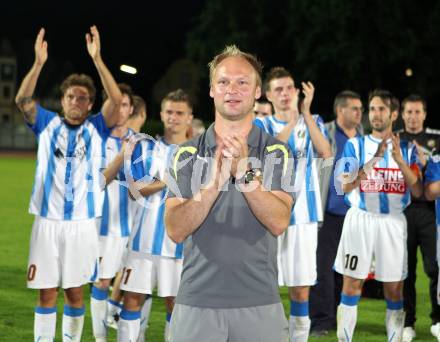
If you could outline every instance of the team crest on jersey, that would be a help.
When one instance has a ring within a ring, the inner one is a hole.
[[[83,159],[86,153],[86,147],[84,146],[83,146],[76,148],[73,152],[73,153],[71,157],[74,158]],[[53,152],[56,158],[58,159],[62,159],[66,157],[65,153],[63,153],[62,149],[59,147],[57,147]]]
[[[299,130],[297,135],[299,139],[300,138],[301,139],[305,137],[306,131],[304,130]]]
[[[60,135],[58,140],[53,151],[56,158],[59,159],[67,158],[68,154],[69,144],[67,134],[65,131],[64,133]],[[76,158],[74,159],[82,160],[86,154],[87,148],[84,140],[77,137],[76,136],[75,141],[74,149],[71,153],[71,158]]]
[[[427,145],[428,147],[433,148],[435,147],[436,143],[437,142],[433,139],[429,139],[431,140],[428,140]]]
[[[368,180],[362,180],[360,186],[360,191],[367,193],[380,193],[378,192],[393,194],[405,194],[407,190],[407,186],[404,179],[403,175],[400,169],[388,168],[374,168],[368,176]]]

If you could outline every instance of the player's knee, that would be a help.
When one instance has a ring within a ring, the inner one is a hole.
[[[39,292],[39,306],[44,307],[52,307],[56,305],[56,303],[58,292],[56,288],[53,288],[49,289],[41,289]]]
[[[83,304],[83,294],[82,289],[83,288],[80,287],[76,288],[70,288],[65,290],[65,297],[67,304],[71,306],[72,307],[81,307]]]
[[[362,288],[362,284],[363,284],[362,280],[356,279],[350,277],[344,276],[343,285],[343,291],[342,291],[345,295],[352,296],[357,296],[361,294]]]
[[[94,286],[100,289],[104,290],[109,288],[110,287],[111,279],[100,279],[99,281],[94,284]]]
[[[126,291],[124,295],[124,309],[131,311],[138,311],[141,309],[143,296],[143,294]]]
[[[298,287],[293,287],[289,288],[289,295],[290,299],[294,301],[301,302],[308,301],[309,297],[309,291],[310,287],[306,286],[296,286]]]
[[[384,297],[388,300],[395,301],[399,301],[403,299],[403,284],[400,282],[396,284],[390,284],[384,283]]]

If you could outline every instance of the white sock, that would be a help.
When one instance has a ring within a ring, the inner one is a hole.
[[[152,297],[148,296],[145,301],[142,307],[141,312],[140,327],[139,336],[137,342],[143,342],[145,341],[145,337],[146,331],[148,327],[149,316],[151,311],[152,303]]]
[[[386,300],[387,304],[386,317],[386,326],[388,342],[400,342],[402,338],[403,331],[404,325],[405,312],[403,310],[403,301],[391,302],[393,301]]]
[[[289,329],[290,341],[295,342],[307,342],[308,340],[311,322],[308,316],[290,316],[289,321]]]
[[[62,337],[63,342],[80,342],[83,328],[84,320],[85,307],[79,308],[74,308],[64,304],[64,313],[63,318],[62,329],[63,339]]]
[[[337,310],[337,337],[339,342],[352,342],[353,335],[357,320],[357,308],[360,296],[348,296],[341,292],[341,302]]]
[[[171,314],[169,313],[166,314],[166,319],[164,331],[164,341],[167,342],[169,341],[170,337],[169,333],[170,327]]]
[[[348,306],[342,303],[338,306],[337,313],[337,337],[339,342],[351,342],[356,324],[357,320],[357,306]]]
[[[139,334],[140,324],[140,311],[130,311],[123,309],[120,316],[118,323],[118,342],[133,342],[137,340]]]
[[[57,308],[55,307],[48,308],[40,307],[36,307],[34,315],[34,341],[43,342],[53,342],[55,338],[56,328],[56,312]]]
[[[119,316],[122,309],[122,304],[111,299],[108,299],[107,304],[107,323],[111,322],[114,320],[114,316],[117,315]]]
[[[310,326],[311,322],[309,318],[309,302],[299,302],[290,300],[290,304],[291,306],[289,322],[289,330],[290,340],[293,342],[307,342],[309,335]]]
[[[93,332],[95,339],[99,339],[101,341],[105,341],[107,334],[107,325],[106,321],[107,315],[107,305],[108,289],[100,289],[94,286],[93,286],[90,300]]]

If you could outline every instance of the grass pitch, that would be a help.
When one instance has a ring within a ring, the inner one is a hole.
[[[35,159],[27,157],[0,156],[0,201],[2,205],[0,211],[0,341],[28,342],[33,340],[33,313],[37,296],[37,292],[26,288],[26,271],[30,233],[33,217],[27,213],[28,204],[32,188],[35,165]],[[354,337],[355,341],[369,342],[378,341],[386,341],[385,321],[385,302],[380,300],[362,299],[359,307],[358,322]],[[419,261],[417,285],[418,296],[417,323],[416,329],[417,335],[415,341],[436,341],[429,332],[430,324],[429,314],[430,310],[427,279]],[[163,333],[165,318],[165,308],[163,302],[160,298],[154,297],[152,310],[147,337],[147,341],[163,341]],[[82,341],[94,341],[92,333],[89,305],[89,291],[85,288],[87,309]],[[59,298],[57,328],[57,341],[61,341],[62,294]],[[336,341],[335,332],[331,332],[328,337],[310,338],[309,341]],[[286,312],[290,312],[286,289],[281,289],[281,293]],[[116,335],[114,330],[110,329],[108,341],[116,341]]]

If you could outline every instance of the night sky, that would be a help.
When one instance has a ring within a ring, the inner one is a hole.
[[[92,62],[86,50],[85,35],[91,25],[97,25],[101,36],[101,50],[104,61],[118,82],[125,82],[130,84],[136,92],[150,101],[152,87],[173,61],[185,57],[185,35],[202,6],[201,1],[147,1],[143,3],[150,7],[149,11],[141,10],[138,3],[123,1],[116,3],[102,1],[76,2],[58,2],[56,6],[46,3],[17,1],[2,4],[2,19],[0,23],[0,38],[8,39],[17,58],[18,64],[18,78],[19,82],[32,65],[34,57],[33,43],[40,27],[44,27],[46,31],[45,37],[48,42],[49,57],[36,90],[43,96],[50,92],[55,80],[62,79],[72,72],[83,72],[91,75],[99,87],[99,79]],[[139,72],[135,75],[130,75],[119,71],[120,64],[128,64],[136,67]]]
[[[127,1],[115,2],[87,1],[29,2],[25,1],[3,2],[1,7],[2,19],[0,23],[0,41],[7,38],[18,61],[18,83],[33,64],[34,56],[33,44],[39,28],[46,27],[46,39],[49,45],[49,59],[44,69],[37,87],[37,95],[45,97],[56,92],[54,86],[72,72],[81,72],[89,74],[95,79],[98,89],[101,88],[98,76],[86,49],[85,35],[91,25],[96,24],[101,34],[101,50],[103,59],[118,82],[125,82],[131,85],[134,91],[145,98],[150,109],[149,114],[156,119],[159,105],[153,98],[152,89],[173,62],[186,56],[185,46],[187,33],[193,27],[206,2],[201,0],[173,1],[144,1],[142,5],[149,7],[148,12],[140,8],[140,2]],[[333,96],[341,89],[334,89],[332,94],[317,93],[313,109],[317,109],[328,121],[331,117]],[[208,94],[207,84],[203,84],[201,94],[208,105],[200,113],[203,118],[212,119],[211,104]],[[120,64],[130,64],[138,69],[138,75],[128,75],[119,70]],[[438,111],[440,107],[437,100],[431,95],[427,102],[431,112]],[[402,97],[407,95],[400,90],[397,77],[395,83],[388,85],[391,91]],[[434,127],[439,127],[434,116],[428,115],[428,124]],[[404,78],[407,88],[411,88],[410,83],[416,80]],[[273,27],[273,23],[266,22],[267,27]],[[321,83],[332,82],[324,78]],[[220,22],[229,18],[218,18]],[[403,66],[398,70],[403,74]],[[95,107],[100,105],[99,98]],[[298,70],[292,70],[295,76]],[[364,100],[367,94],[362,93]],[[369,26],[365,22],[362,27]],[[321,84],[317,83],[317,90]]]

